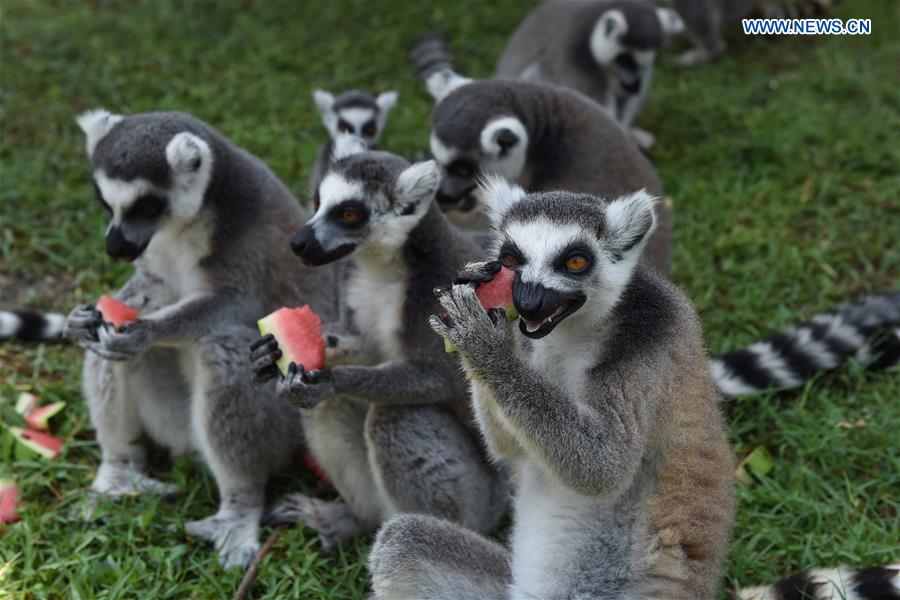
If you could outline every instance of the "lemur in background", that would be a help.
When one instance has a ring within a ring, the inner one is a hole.
[[[823,15],[835,4],[837,0],[788,0],[781,2],[768,2],[761,0],[670,0],[674,8],[680,16],[696,47],[677,56],[676,63],[682,66],[692,66],[706,62],[722,54],[727,47],[724,32],[729,28],[739,29],[741,18],[811,18]]]
[[[79,306],[67,318],[64,335],[87,349],[83,372],[83,391],[102,452],[101,464],[91,487],[98,493],[115,496],[145,492],[172,493],[175,487],[144,476],[145,450],[138,440],[144,435],[176,454],[197,454],[212,472],[220,493],[220,507],[216,515],[184,525],[188,533],[214,543],[225,568],[247,565],[259,549],[259,523],[263,510],[265,484],[271,473],[288,462],[303,441],[299,411],[269,390],[254,387],[246,363],[246,347],[259,336],[254,322],[279,306],[309,303],[324,315],[332,314],[328,272],[303,268],[290,253],[290,238],[308,216],[282,182],[258,158],[237,147],[207,124],[185,113],[148,113],[122,117],[97,109],[77,117],[86,138],[96,199],[109,215],[105,246],[109,256],[134,263],[135,273],[114,297],[140,311],[140,319],[117,330],[103,321],[93,305]]]
[[[510,37],[497,65],[497,76],[561,85],[583,93],[602,106],[629,131],[642,149],[649,149],[655,142],[654,135],[634,127],[634,122],[646,99],[656,57],[671,36],[685,29],[682,20],[674,10],[638,0],[559,0],[542,3],[527,15]]]
[[[425,513],[448,519],[482,533],[492,528],[506,509],[508,490],[506,480],[487,461],[467,405],[466,388],[455,361],[428,329],[427,316],[439,308],[432,288],[451,279],[462,264],[483,257],[483,250],[449,223],[432,201],[440,174],[433,161],[410,165],[405,159],[385,152],[367,151],[362,141],[345,135],[335,144],[334,159],[316,193],[316,214],[293,239],[293,249],[307,265],[319,266],[347,258],[342,294],[352,320],[352,330],[341,329],[347,320],[325,330],[326,339],[359,339],[352,346],[371,358],[369,365],[343,364],[308,373],[292,364],[283,378],[274,366],[282,353],[273,337],[263,337],[253,345],[251,360],[261,382],[277,377],[278,397],[305,407],[304,431],[309,448],[345,502],[341,504],[314,499],[299,493],[288,495],[271,510],[271,522],[302,522],[317,531],[325,550],[377,527],[385,519],[403,512]]]
[[[384,129],[389,113],[396,103],[398,95],[395,91],[386,91],[375,97],[357,90],[346,91],[336,96],[326,91],[318,89],[313,92],[313,98],[325,127],[329,133],[329,140],[320,149],[309,177],[309,188],[311,197],[315,192],[331,162],[334,144],[337,137],[345,133],[354,135],[364,140],[370,148],[374,148]]]
[[[429,37],[413,49],[413,57],[436,103],[432,116],[431,149],[443,172],[436,199],[444,209],[472,210],[476,205],[475,184],[482,175],[499,174],[530,191],[562,189],[596,194],[599,198],[613,198],[642,188],[659,197],[662,193],[662,185],[653,167],[619,124],[600,106],[581,94],[564,88],[526,81],[505,79],[474,81],[458,74],[449,67],[451,59],[440,41]],[[646,260],[663,274],[668,272],[672,247],[671,210],[661,201],[656,208],[659,226],[649,243]]]
[[[577,598],[699,600],[715,598],[734,511],[732,461],[718,396],[708,368],[699,320],[688,298],[639,259],[655,228],[654,198],[642,190],[606,203],[588,194],[572,192],[527,193],[498,177],[491,177],[485,192],[497,233],[492,262],[468,264],[455,284],[439,298],[446,315],[429,317],[433,329],[456,346],[468,379],[476,420],[494,458],[514,468],[516,486],[510,551],[456,524],[425,515],[399,516],[382,527],[370,556],[375,597],[388,599],[475,600],[500,598],[558,600]],[[515,271],[512,300],[520,316],[518,326],[509,323],[502,308],[485,312],[468,282],[489,281],[500,265]]]
[[[773,585],[741,589],[736,593],[736,600],[900,600],[900,564],[856,569],[844,567],[833,569],[815,569],[803,571],[783,579]]]

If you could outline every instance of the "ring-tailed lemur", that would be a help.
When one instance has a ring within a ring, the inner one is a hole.
[[[54,313],[42,313],[34,311],[10,311],[0,310],[0,340],[11,339],[17,339],[25,342],[58,341],[62,340],[62,336],[65,319],[65,315]]]
[[[83,372],[83,391],[103,456],[92,489],[103,494],[118,495],[148,491],[170,493],[176,488],[144,476],[144,448],[138,441],[143,434],[173,452],[198,454],[214,475],[221,499],[218,513],[186,524],[186,532],[215,543],[222,564],[228,568],[248,564],[259,549],[258,535],[266,481],[271,473],[288,462],[303,440],[299,410],[277,398],[272,390],[256,389],[247,370],[246,348],[258,335],[254,322],[277,307],[308,302],[325,315],[330,315],[328,273],[302,267],[290,251],[289,239],[307,216],[291,193],[258,158],[235,146],[210,126],[184,113],[147,113],[124,117],[96,109],[77,117],[86,136],[96,198],[109,215],[105,247],[111,257],[134,262],[135,273],[114,297],[140,311],[140,319],[117,330],[104,322],[91,304],[76,308],[67,318],[65,335],[87,349]]]
[[[313,92],[313,98],[325,127],[329,133],[329,140],[320,149],[309,178],[310,195],[314,194],[331,161],[334,143],[338,136],[347,133],[358,136],[365,141],[370,148],[374,148],[384,129],[389,113],[396,103],[398,96],[395,91],[386,91],[375,97],[357,90],[346,91],[336,96],[326,91],[318,89]]]
[[[306,264],[320,266],[348,257],[342,297],[360,338],[354,345],[375,360],[369,365],[340,365],[307,373],[293,365],[277,385],[279,396],[305,407],[304,429],[307,445],[346,503],[338,505],[291,493],[271,511],[272,522],[302,522],[318,531],[325,549],[378,526],[384,519],[402,512],[426,513],[453,520],[480,532],[492,528],[507,505],[507,482],[487,461],[467,408],[465,383],[454,361],[428,329],[427,316],[439,307],[432,288],[451,279],[460,265],[483,256],[483,251],[449,223],[432,201],[440,174],[433,161],[411,165],[403,158],[382,152],[366,151],[362,142],[345,135],[335,146],[335,159],[317,191],[318,211],[292,241],[294,250]],[[251,359],[261,381],[278,376],[273,363],[282,355],[274,338],[262,337],[253,347]],[[354,338],[339,328],[326,328],[326,337]]]
[[[900,564],[856,569],[844,567],[833,569],[815,569],[804,571],[783,579],[773,585],[741,589],[736,593],[736,600],[900,600]]]
[[[620,125],[601,107],[580,93],[554,86],[518,80],[471,81],[447,69],[431,73],[426,83],[437,102],[432,115],[431,151],[444,171],[436,199],[444,209],[472,210],[476,202],[475,188],[478,176],[499,174],[531,191],[562,189],[595,194],[602,198],[612,198],[641,188],[661,196],[662,186],[653,167]],[[671,210],[661,201],[656,208],[659,227],[650,241],[646,259],[662,273],[668,272],[671,253]]]
[[[835,4],[835,0],[787,0],[780,2],[765,2],[761,0],[671,0],[674,8],[680,16],[687,32],[695,44],[695,48],[685,51],[676,58],[676,63],[685,66],[692,66],[711,60],[724,52],[726,48],[725,33],[732,26],[736,31],[742,18],[756,17],[761,18],[809,18],[822,15]]]
[[[541,3],[527,15],[510,37],[497,65],[497,75],[559,85],[579,91],[607,109],[624,127],[628,128],[641,148],[649,149],[655,140],[652,134],[632,126],[647,97],[656,56],[671,36],[683,30],[684,25],[677,13],[669,8],[656,6],[643,0],[560,0]]]
[[[446,315],[429,318],[433,329],[456,346],[468,378],[476,419],[493,456],[515,470],[514,519],[509,552],[463,528],[429,516],[401,516],[385,524],[369,557],[376,598],[452,600],[495,598],[558,600],[577,598],[699,600],[715,598],[734,509],[732,460],[719,401],[707,364],[698,317],[688,298],[639,260],[655,225],[654,199],[643,190],[605,203],[588,194],[565,192],[526,193],[499,178],[491,178],[486,191],[497,234],[494,258],[515,272],[512,300],[520,316],[518,325],[509,323],[501,308],[485,313],[469,284],[455,285],[440,297]],[[475,262],[459,275],[463,282],[489,280],[497,266]]]

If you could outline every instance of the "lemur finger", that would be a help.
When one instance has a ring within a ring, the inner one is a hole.
[[[271,344],[263,346],[251,350],[250,357],[251,363],[261,359],[268,358],[274,362],[281,358],[282,354],[280,347],[276,344]]]
[[[506,310],[501,307],[496,308],[492,308],[487,311],[488,316],[491,320],[494,325],[502,324],[506,324],[508,321]]]
[[[276,365],[277,361],[281,358],[281,350],[276,350],[275,352],[256,357],[251,363],[251,368],[253,371],[258,373],[262,371],[270,368]]]
[[[500,270],[503,266],[497,261],[489,261],[481,263],[469,263],[459,272],[453,282],[454,284],[485,283],[492,281],[494,277]]]
[[[308,371],[304,370],[301,378],[303,382],[312,385],[314,385],[332,380],[332,374],[330,369],[326,368]]]
[[[274,342],[276,346],[277,344],[274,335],[270,333],[263,336],[258,339],[252,343],[250,347],[251,351],[253,351],[263,346]]]
[[[258,384],[263,384],[281,375],[277,366],[273,364],[267,366],[259,368],[254,367],[255,376],[254,381]]]
[[[436,315],[432,315],[428,317],[428,322],[431,328],[439,335],[443,337],[447,337],[450,332],[450,328],[448,324],[446,324],[442,318]]]

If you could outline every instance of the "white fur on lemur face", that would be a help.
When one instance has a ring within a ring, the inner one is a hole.
[[[141,177],[125,180],[110,177],[103,166],[104,156],[95,161],[94,175],[95,194],[109,214],[109,223],[106,232],[108,250],[111,256],[132,260],[141,254],[155,234],[173,218],[180,221],[190,220],[198,215],[212,175],[213,163],[212,150],[207,142],[193,133],[185,131],[174,135],[165,146],[165,157],[171,171],[171,184],[167,190]],[[94,110],[81,114],[76,120],[87,137],[86,147],[89,157],[93,159],[98,144],[124,117],[101,110]]]
[[[382,92],[374,100],[375,107],[361,106],[351,106],[335,109],[335,96],[327,91],[314,90],[314,100],[320,113],[322,120],[332,139],[336,140],[341,134],[348,133],[362,138],[370,146],[374,145],[380,137],[385,125],[390,111],[396,103],[398,95],[393,91]]]
[[[334,261],[353,253],[370,250],[391,255],[404,244],[410,232],[419,222],[430,207],[440,174],[434,161],[415,163],[404,168],[393,181],[379,181],[373,178],[357,178],[350,174],[359,168],[365,173],[364,161],[374,165],[381,160],[397,160],[378,153],[366,153],[364,144],[352,136],[344,135],[338,138],[335,147],[335,160],[319,186],[316,195],[316,212],[295,239],[294,249],[307,264],[319,265]]]
[[[585,318],[594,323],[606,317],[626,287],[655,223],[654,198],[642,190],[605,204],[588,195],[557,192],[530,194],[500,178],[491,177],[480,191],[497,231],[494,254],[501,263],[517,273],[513,299],[523,318],[521,331],[530,337],[543,337],[557,327],[585,327]],[[532,299],[540,295],[553,296],[554,300],[536,319],[529,319],[528,310],[522,311],[518,301],[527,294],[523,289],[527,286]]]

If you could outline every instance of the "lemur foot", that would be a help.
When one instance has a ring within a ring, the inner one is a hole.
[[[185,531],[191,536],[213,543],[219,554],[219,561],[226,570],[238,567],[244,568],[248,566],[259,551],[260,545],[258,538],[258,524],[248,520],[217,514],[206,518],[185,523]]]
[[[646,151],[652,148],[656,142],[655,136],[649,132],[639,128],[631,128],[630,132],[633,139],[641,150]]]
[[[111,497],[135,496],[145,493],[157,494],[168,498],[179,494],[179,488],[173,484],[167,484],[142,474],[140,466],[129,463],[122,463],[102,462],[91,487],[92,491]]]
[[[345,545],[365,531],[359,521],[345,504],[320,500],[309,497],[301,493],[293,493],[285,496],[274,505],[264,519],[265,524],[270,525],[301,523],[316,531],[323,553],[332,554],[340,547]]]

